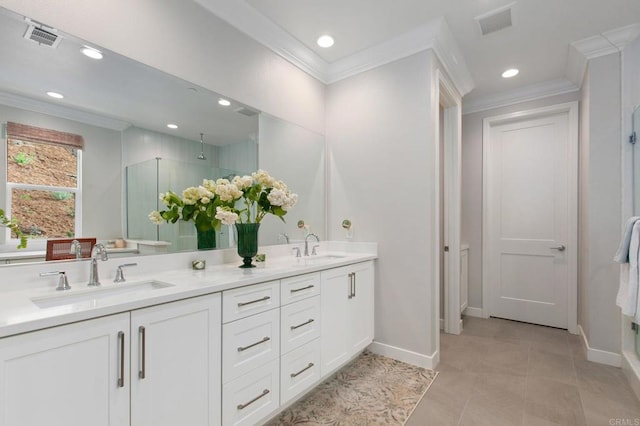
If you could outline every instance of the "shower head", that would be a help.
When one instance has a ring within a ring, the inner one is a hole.
[[[200,133],[201,151],[201,152],[197,157],[197,159],[202,160],[206,160],[206,158],[204,154],[204,146],[203,137],[203,133]]]

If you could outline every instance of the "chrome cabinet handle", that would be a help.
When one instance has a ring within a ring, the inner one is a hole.
[[[138,373],[139,379],[145,379],[146,375],[146,331],[144,326],[139,326],[139,333],[141,344],[141,348],[140,352],[141,356],[141,367]]]
[[[356,280],[356,274],[354,271],[353,276],[353,298],[357,297],[356,296],[356,289],[357,285]]]
[[[314,363],[309,363],[306,367],[296,373],[291,373],[289,377],[294,378],[306,371],[314,366]]]
[[[353,296],[353,279],[352,274],[354,273],[350,273],[348,274],[349,282],[349,286],[348,299],[351,299]]]
[[[265,296],[265,297],[251,301],[247,302],[241,302],[237,304],[238,306],[239,307],[240,307],[256,303],[268,300],[270,299],[270,296]]]
[[[250,345],[243,347],[238,347],[236,351],[241,352],[256,346],[263,343],[267,342],[272,339],[269,338],[271,337],[265,336],[263,339]]]
[[[119,374],[117,380],[117,387],[124,387],[125,361],[125,334],[121,330],[118,334],[118,339],[120,347],[120,363]]]
[[[292,330],[294,330],[304,326],[310,324],[314,322],[314,319],[309,319],[309,320],[298,325],[292,326],[289,328]]]
[[[563,245],[561,245],[556,247],[552,247],[549,249],[560,251],[560,252],[565,251],[566,247]]]
[[[258,396],[254,398],[246,403],[242,404],[238,404],[237,407],[238,410],[241,410],[247,407],[255,402],[261,398],[265,396],[270,393],[270,390],[266,389],[264,389],[262,393]]]
[[[291,289],[290,291],[291,293],[295,293],[301,291],[309,289],[314,288],[314,285],[308,285],[308,286],[297,289]]]

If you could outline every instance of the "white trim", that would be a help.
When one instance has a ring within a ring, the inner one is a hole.
[[[625,46],[640,36],[640,24],[636,23],[628,26],[604,32],[600,34],[577,41],[570,44],[569,53],[567,58],[566,75],[568,79],[578,86],[581,86],[587,66],[588,60],[622,51]]]
[[[483,316],[483,312],[482,308],[468,306],[464,311],[464,315],[471,317],[482,318],[486,318]]]
[[[622,367],[622,358],[620,354],[612,352],[591,348],[589,345],[587,337],[582,328],[580,324],[576,327],[578,328],[579,334],[582,338],[581,340],[584,348],[586,350],[587,360],[590,361],[615,367]]]
[[[567,250],[568,274],[568,290],[567,323],[568,331],[573,334],[578,334],[577,313],[577,306],[578,288],[577,284],[578,218],[578,101],[566,103],[484,118],[483,123],[483,171],[482,250],[482,283],[483,317],[488,318],[491,314],[491,307],[492,301],[489,282],[489,239],[487,235],[489,228],[490,208],[487,198],[490,147],[489,140],[491,126],[507,120],[520,119],[565,112],[569,113],[568,181],[569,200],[568,205],[568,223],[567,246],[574,249]]]
[[[640,369],[638,369],[638,356],[634,353],[623,350],[621,359],[622,363],[622,368],[629,383],[635,394],[638,399],[640,399]]]
[[[438,218],[435,235],[439,235],[440,226],[445,226],[445,241],[441,242],[436,238],[434,249],[439,256],[444,245],[448,245],[449,250],[445,260],[446,271],[437,271],[436,282],[440,282],[440,274],[445,273],[444,294],[438,297],[444,297],[445,312],[440,315],[444,318],[444,332],[454,334],[460,334],[462,330],[460,323],[461,314],[460,305],[460,251],[461,227],[461,100],[452,84],[440,69],[436,69],[435,76],[435,88],[438,100],[436,118],[436,140],[440,139],[440,133],[443,132],[444,144],[444,153],[437,152],[437,160],[442,154],[444,167],[443,173],[444,179],[444,218]],[[439,194],[440,180],[439,161],[436,161],[436,194]],[[444,128],[440,129],[439,105],[442,104],[444,111]],[[436,211],[440,212],[439,197],[437,197],[436,206]],[[436,265],[439,265],[439,259],[436,259]]]
[[[377,45],[362,50],[342,59],[330,63],[247,3],[243,1],[205,0],[194,0],[199,4],[234,27],[325,84],[331,84],[346,78],[431,48],[435,51],[440,61],[462,95],[471,91],[474,86],[473,80],[460,50],[444,18],[440,17]]]
[[[125,121],[96,114],[43,101],[37,100],[14,94],[0,91],[0,104],[21,109],[54,116],[95,126],[118,131],[123,131],[132,125]]]
[[[368,346],[368,350],[376,354],[395,359],[409,364],[428,369],[433,369],[439,364],[439,350],[430,355],[425,355],[405,349],[389,345],[374,341]]]
[[[463,107],[462,114],[465,115],[487,110],[508,106],[520,103],[544,98],[552,96],[575,92],[579,90],[578,86],[572,82],[566,79],[557,79],[526,86],[513,90],[463,101]]]

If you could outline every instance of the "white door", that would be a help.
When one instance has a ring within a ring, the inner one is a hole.
[[[131,317],[131,424],[138,426],[186,425],[195,426],[208,426],[219,425],[221,421],[221,356],[220,352],[221,338],[221,298],[219,293],[133,311]]]
[[[567,108],[558,111],[546,110],[522,117],[506,117],[485,121],[485,247],[485,285],[489,286],[489,309],[492,316],[562,328],[570,328],[575,301],[576,240],[576,217],[577,181],[574,175],[577,167],[575,128],[575,109]]]
[[[0,339],[0,426],[129,426],[129,314],[120,314]]]
[[[366,348],[373,341],[374,327],[374,274],[373,261],[350,266],[352,285],[351,297],[348,301],[348,323],[350,328],[350,332],[348,344],[348,350],[350,356]]]
[[[321,363],[321,373],[324,378],[349,359],[348,337],[347,332],[350,325],[348,319],[348,301],[352,290],[348,267],[343,267],[321,272]]]

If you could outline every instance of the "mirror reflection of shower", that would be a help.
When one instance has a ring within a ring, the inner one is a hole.
[[[206,156],[204,154],[204,146],[203,137],[203,133],[200,133],[201,151],[201,152],[197,157],[197,159],[202,160],[206,160]]]

